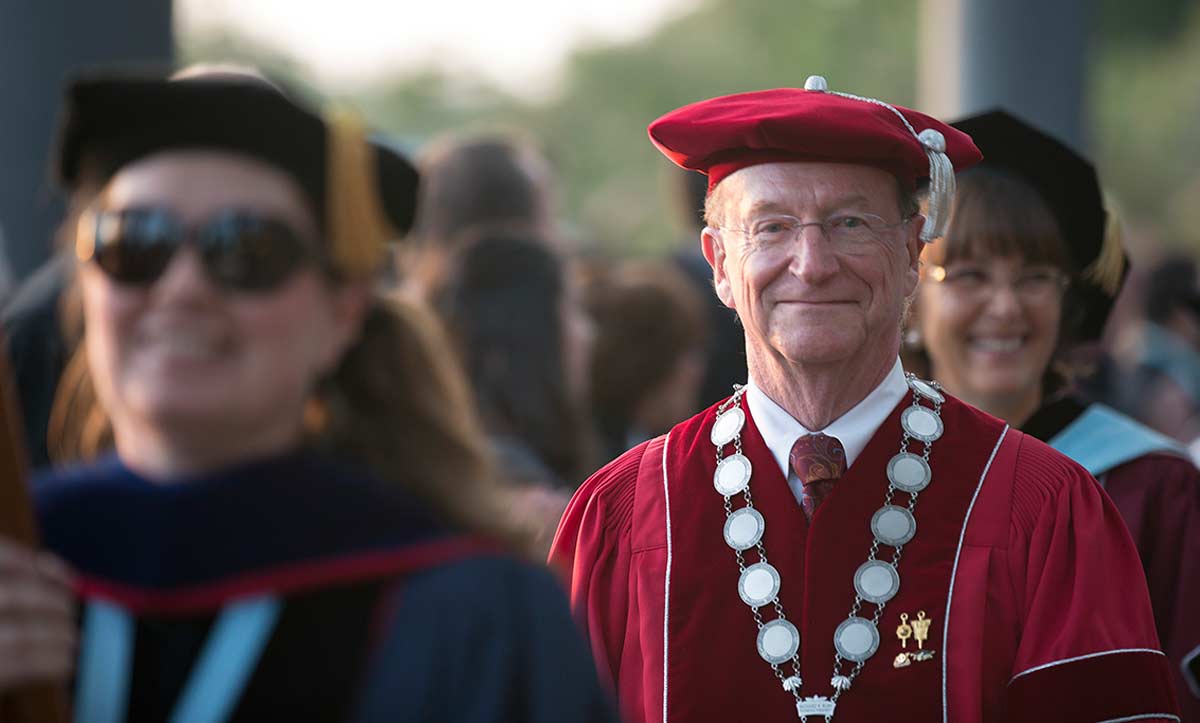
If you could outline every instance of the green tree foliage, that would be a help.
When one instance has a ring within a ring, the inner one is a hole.
[[[1186,4],[1188,13],[1175,12],[1171,2],[1161,12],[1178,21],[1169,32],[1170,41],[1148,42],[1142,32],[1102,34],[1096,44],[1092,69],[1090,115],[1094,123],[1096,156],[1103,183],[1109,188],[1135,225],[1149,228],[1167,245],[1200,252],[1200,3]],[[1149,13],[1151,25],[1156,27],[1164,22],[1156,13]],[[1157,7],[1151,3],[1143,11]]]
[[[803,84],[808,74],[825,74],[831,86],[906,104],[915,103],[919,0],[701,0],[697,5],[637,41],[581,47],[568,59],[556,91],[535,102],[512,96],[475,78],[428,69],[355,91],[344,97],[364,110],[373,122],[412,148],[446,130],[498,126],[518,129],[539,141],[559,171],[563,209],[579,242],[607,253],[657,253],[677,244],[682,233],[667,195],[674,170],[650,145],[644,128],[653,118],[679,105],[729,92]],[[1105,181],[1134,222],[1151,223],[1165,238],[1200,248],[1200,13],[1194,0],[1160,0],[1154,4],[1102,0],[1095,17],[1086,110],[1095,141],[1093,147]],[[280,55],[224,36],[184,40],[184,56],[257,62],[294,83],[305,77],[299,66]]]
[[[914,0],[709,0],[638,41],[620,44],[597,44],[577,50],[566,63],[559,92],[538,103],[513,98],[479,80],[426,70],[354,92],[350,97],[379,127],[399,136],[410,147],[444,130],[493,126],[520,128],[539,141],[559,171],[564,210],[579,240],[610,253],[656,252],[674,244],[680,232],[663,198],[673,169],[648,143],[645,128],[652,119],[674,107],[703,98],[743,90],[803,84],[809,74],[825,74],[832,85],[910,103],[915,92],[915,42],[917,27]],[[295,84],[302,76],[295,64],[269,50],[246,43],[240,45],[227,34],[182,40],[188,60],[218,57],[259,64]]]
[[[850,88],[908,101],[914,95],[917,23],[911,0],[820,0],[804,2],[772,0],[712,1],[635,43],[590,48],[577,52],[568,63],[562,93],[535,115],[536,125],[569,180],[566,197],[569,212],[608,251],[647,251],[672,245],[681,232],[662,197],[673,169],[649,144],[645,128],[652,119],[680,105],[725,93],[781,86],[802,86],[809,74],[825,74],[832,87]]]

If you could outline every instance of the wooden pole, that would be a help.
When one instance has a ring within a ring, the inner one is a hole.
[[[7,357],[7,343],[0,350],[0,535],[10,540],[32,546],[37,544],[37,531],[27,481],[27,467],[24,438],[19,419]],[[0,696],[0,723],[66,723],[68,717],[66,699],[63,691],[56,684],[36,682]]]

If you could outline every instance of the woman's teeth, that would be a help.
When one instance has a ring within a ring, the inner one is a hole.
[[[1007,338],[977,338],[972,341],[971,346],[977,350],[985,352],[995,352],[999,353],[1015,351],[1020,348],[1024,340],[1020,337],[1009,337]]]

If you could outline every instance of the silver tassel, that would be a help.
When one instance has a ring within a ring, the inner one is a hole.
[[[939,131],[931,128],[919,132],[918,137],[930,161],[930,180],[927,219],[921,233],[921,241],[930,242],[944,235],[947,226],[956,188],[955,174],[953,165],[945,152],[945,139]]]
[[[930,170],[929,198],[925,224],[920,235],[921,240],[928,243],[944,235],[956,190],[955,171],[952,163],[946,154],[946,142],[942,133],[931,127],[917,133],[908,120],[897,108],[881,100],[830,90],[824,77],[815,75],[808,78],[805,85],[805,91],[829,92],[842,97],[874,104],[889,109],[917,139],[924,149],[929,160]]]

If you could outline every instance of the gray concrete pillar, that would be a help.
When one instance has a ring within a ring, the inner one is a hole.
[[[171,0],[3,0],[0,4],[0,227],[5,253],[19,278],[27,274],[49,254],[52,231],[61,214],[61,201],[48,182],[47,165],[63,79],[83,67],[122,62],[170,62],[173,52]]]
[[[1086,151],[1090,140],[1084,116],[1088,37],[1092,19],[1092,5],[1086,0],[922,0],[920,99],[933,114],[949,119],[1001,106],[1028,119],[1081,151]]]

